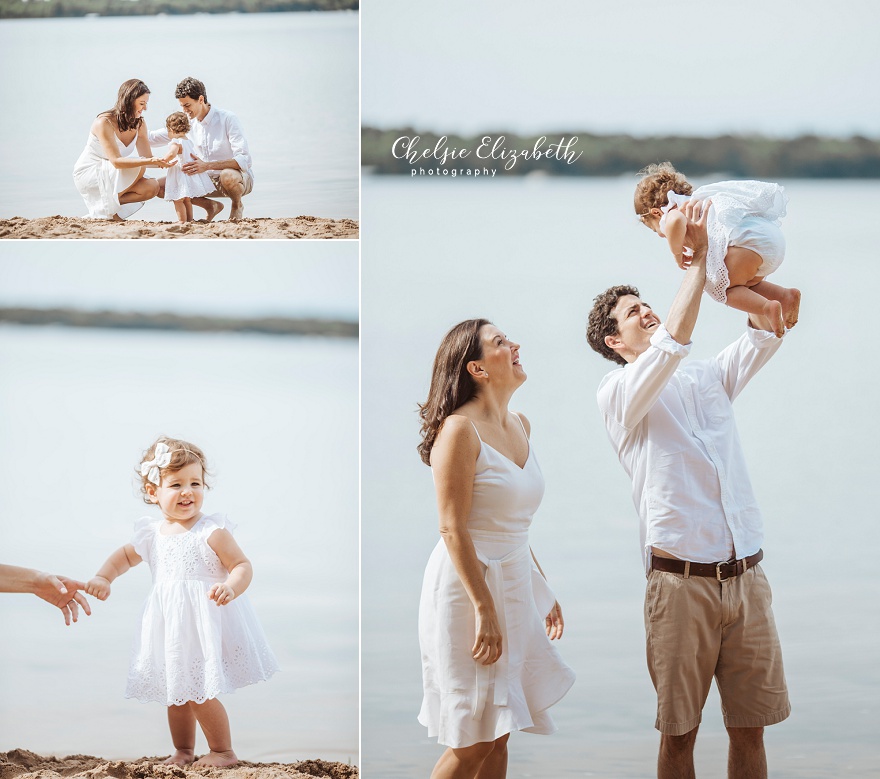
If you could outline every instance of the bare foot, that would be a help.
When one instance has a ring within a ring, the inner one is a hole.
[[[232,202],[230,216],[230,221],[237,221],[241,219],[243,215],[243,205],[241,201],[237,203]]]
[[[170,765],[185,766],[194,762],[194,751],[191,749],[177,749],[175,753],[165,760],[162,764]]]
[[[221,752],[210,751],[208,754],[202,757],[194,763],[195,766],[224,767],[235,765],[238,763],[238,759],[233,750]]]
[[[207,200],[210,205],[205,207],[206,213],[206,221],[211,222],[225,207],[223,203],[209,199]]]
[[[774,300],[769,300],[763,308],[763,316],[768,319],[772,330],[776,336],[781,338],[784,334],[785,330],[785,325],[782,312],[783,311],[781,303]]]
[[[797,323],[799,314],[799,306],[801,298],[801,294],[798,289],[792,288],[786,290],[783,299],[780,301],[783,309],[783,315],[785,326],[790,329]]]

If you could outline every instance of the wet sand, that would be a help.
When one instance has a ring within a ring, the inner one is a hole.
[[[230,768],[197,768],[191,765],[184,768],[161,764],[165,757],[144,757],[129,761],[110,761],[93,756],[73,755],[61,758],[39,756],[22,748],[0,754],[0,779],[55,779],[75,777],[86,779],[177,779],[264,779],[311,779],[316,776],[325,779],[357,779],[359,772],[357,767],[337,762],[331,762],[315,759],[288,764],[278,763],[252,763],[244,761]]]
[[[57,215],[33,219],[18,217],[0,220],[0,238],[15,239],[199,239],[357,239],[359,235],[359,222],[349,219],[331,219],[308,216],[285,218],[246,218],[236,222],[225,220],[212,222],[198,221],[187,223],[132,220],[123,221],[95,220]]]

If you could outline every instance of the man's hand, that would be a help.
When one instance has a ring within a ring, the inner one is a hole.
[[[704,261],[708,248],[707,222],[712,200],[690,200],[681,208],[682,212],[687,218],[687,227],[685,237],[685,244],[693,250],[693,255],[688,259],[690,264]]]
[[[79,605],[87,615],[92,614],[87,599],[77,590],[84,590],[86,585],[81,582],[62,576],[57,576],[40,572],[36,578],[33,591],[35,595],[61,610],[67,626],[78,621],[79,611]]]
[[[181,166],[181,170],[188,175],[194,175],[200,173],[204,173],[212,169],[210,165],[197,157],[193,154],[190,154],[193,161],[185,163]]]

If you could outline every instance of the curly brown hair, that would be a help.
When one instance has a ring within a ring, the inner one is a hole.
[[[608,289],[596,297],[588,318],[586,337],[592,349],[607,359],[626,366],[626,361],[620,354],[609,347],[605,342],[606,336],[618,334],[619,330],[618,323],[612,312],[622,296],[632,295],[640,298],[640,293],[636,287],[628,285],[618,285]]]
[[[476,394],[476,385],[467,370],[467,363],[483,358],[480,331],[484,325],[492,324],[487,319],[477,318],[462,322],[453,327],[444,337],[435,357],[428,397],[424,404],[419,404],[419,414],[421,421],[421,442],[417,448],[422,461],[430,467],[430,456],[436,437],[446,418]]]
[[[192,463],[201,463],[206,488],[210,488],[206,480],[209,474],[205,455],[199,447],[186,441],[165,436],[160,436],[144,453],[138,466],[135,470],[138,478],[141,482],[140,489],[144,502],[148,504],[153,504],[146,487],[150,483],[146,475],[141,475],[141,464],[154,459],[156,446],[162,442],[169,447],[171,456],[169,464],[160,470],[160,475],[163,479],[168,473],[173,473]]]
[[[208,103],[205,84],[199,80],[192,77],[186,77],[176,86],[175,93],[175,98],[180,99],[187,97],[197,101],[199,96],[204,97],[204,102]]]
[[[693,188],[682,173],[678,172],[670,161],[648,165],[638,173],[642,177],[636,187],[634,198],[634,207],[637,215],[642,216],[654,208],[661,208],[667,204],[667,193],[671,191],[677,194],[688,195],[692,194]]]
[[[190,121],[184,112],[175,112],[168,116],[166,120],[166,127],[169,132],[187,133],[190,129]]]

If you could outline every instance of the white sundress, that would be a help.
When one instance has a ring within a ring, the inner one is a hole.
[[[547,709],[560,700],[572,686],[575,676],[545,634],[544,620],[557,600],[534,564],[529,548],[528,529],[545,490],[543,477],[531,446],[523,469],[481,440],[481,450],[476,465],[471,513],[467,525],[479,559],[486,567],[486,577],[503,633],[501,659],[488,667],[472,659],[472,648],[475,637],[475,611],[441,538],[431,555],[424,575],[419,614],[419,633],[422,658],[424,696],[418,719],[440,743],[456,749],[494,740],[515,730],[548,735],[557,730]]]
[[[748,180],[744,181],[724,181],[699,187],[689,196],[668,192],[668,204],[662,207],[661,231],[665,232],[665,215],[674,206],[679,208],[690,199],[712,199],[712,204],[707,223],[709,244],[706,261],[706,275],[705,292],[718,301],[724,303],[729,285],[728,271],[724,261],[729,246],[737,246],[749,249],[760,255],[763,261],[756,275],[766,276],[778,269],[783,262],[785,251],[785,240],[779,225],[786,212],[788,198],[779,184]]]
[[[73,172],[74,183],[84,200],[88,209],[88,218],[97,219],[110,219],[116,216],[126,219],[143,207],[144,202],[120,204],[119,195],[131,186],[137,178],[140,168],[134,167],[121,169],[115,168],[106,156],[100,141],[94,134],[90,133],[85,147],[75,165]],[[137,156],[136,142],[137,134],[128,145],[124,144],[116,137],[120,155],[124,157]]]
[[[171,139],[170,143],[181,145],[182,149],[176,164],[166,170],[165,192],[164,199],[170,201],[186,198],[199,197],[206,195],[214,191],[215,185],[207,173],[200,173],[189,175],[182,171],[181,166],[187,162],[191,162],[194,149],[192,141],[188,138]]]
[[[132,543],[136,551],[149,565],[153,578],[153,586],[143,607],[141,627],[133,643],[125,697],[145,702],[155,701],[168,706],[181,705],[189,701],[200,703],[224,693],[267,679],[278,670],[278,664],[245,593],[221,607],[206,596],[212,584],[225,581],[228,573],[206,541],[220,527],[231,531],[236,527],[221,514],[202,516],[185,534],[161,535],[164,520],[146,517],[136,521]]]

